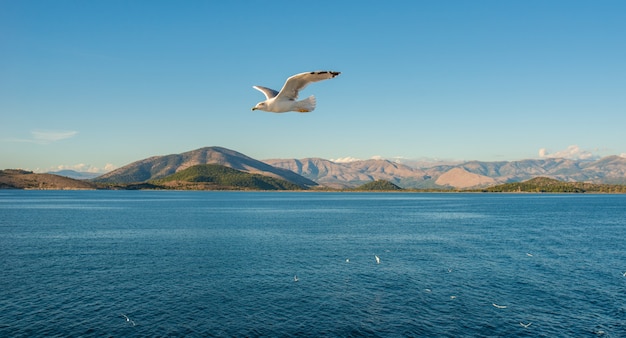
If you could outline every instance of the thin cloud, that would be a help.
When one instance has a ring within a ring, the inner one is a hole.
[[[1,140],[2,142],[21,143],[32,143],[39,144],[43,145],[62,140],[71,138],[77,135],[79,132],[75,131],[49,130],[34,130],[30,132],[31,136],[30,138],[6,138]]]
[[[32,137],[35,142],[43,143],[45,144],[71,138],[79,133],[76,131],[66,131],[44,130],[32,130],[31,133]]]

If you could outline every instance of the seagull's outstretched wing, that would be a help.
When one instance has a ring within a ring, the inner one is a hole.
[[[312,72],[307,72],[294,75],[288,78],[280,92],[277,96],[281,99],[292,100],[297,100],[299,91],[305,88],[310,83],[324,80],[333,78],[339,75],[341,72],[327,71],[316,71]]]
[[[259,86],[253,86],[253,88],[258,90],[262,92],[266,97],[266,99],[270,99],[278,95],[280,93],[270,88]]]

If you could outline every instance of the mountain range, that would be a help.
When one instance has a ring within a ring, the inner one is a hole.
[[[338,188],[355,187],[376,180],[387,180],[403,188],[416,188],[420,189],[447,188],[461,189],[486,187],[504,183],[523,181],[541,176],[569,182],[586,182],[610,184],[626,184],[626,157],[610,156],[594,161],[581,161],[553,158],[548,159],[492,162],[471,161],[455,164],[438,165],[425,168],[417,168],[386,160],[371,160],[337,163],[319,158],[293,159],[288,160],[280,159],[264,160],[275,167],[285,168],[323,185]]]
[[[110,183],[121,183],[144,182],[165,177],[195,165],[206,164],[217,164],[253,174],[260,174],[288,181],[303,187],[313,187],[317,185],[333,188],[354,188],[373,181],[382,180],[388,181],[402,188],[433,189],[464,189],[485,187],[505,183],[525,181],[537,177],[547,177],[568,182],[585,182],[611,184],[626,184],[626,157],[610,156],[594,161],[572,160],[555,158],[492,162],[471,161],[454,164],[445,164],[419,168],[387,160],[368,160],[339,163],[319,158],[257,160],[235,151],[221,147],[206,147],[184,153],[151,157],[131,163],[94,179],[95,182]]]

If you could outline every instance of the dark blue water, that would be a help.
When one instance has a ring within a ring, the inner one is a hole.
[[[182,192],[149,191],[0,191],[0,337],[67,336],[183,336],[190,337],[297,336],[562,337],[626,337],[626,214],[626,195],[442,194]]]

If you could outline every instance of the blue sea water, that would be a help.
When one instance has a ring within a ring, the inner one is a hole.
[[[258,192],[92,191],[3,191],[0,195],[0,337],[258,337],[324,336],[333,337],[597,337],[626,337],[626,195],[474,194]]]

